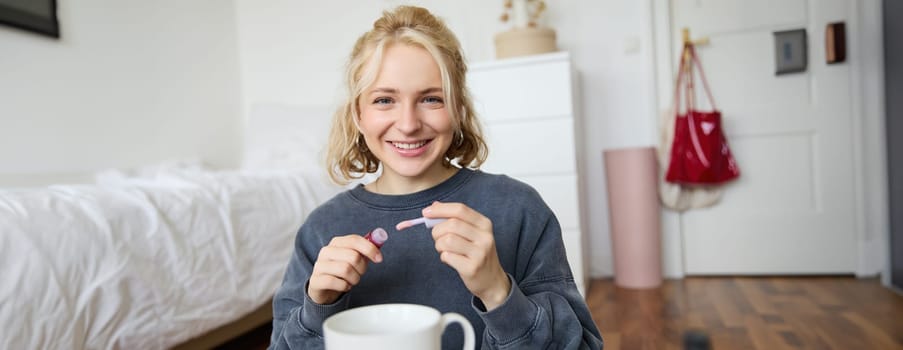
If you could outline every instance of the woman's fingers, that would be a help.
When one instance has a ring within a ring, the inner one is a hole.
[[[328,246],[321,249],[319,261],[341,263],[353,268],[357,274],[362,274],[366,272],[367,262],[368,258],[357,251],[352,249]]]
[[[326,291],[347,292],[353,285],[346,280],[333,275],[320,273],[311,275],[310,285],[312,289]],[[312,299],[321,304],[326,304],[318,300],[311,295]]]
[[[458,273],[465,282],[473,278],[478,270],[478,265],[474,264],[473,261],[466,256],[448,251],[442,251],[440,254],[440,261],[448,265],[457,271]]]
[[[434,227],[434,234],[435,248],[438,252],[448,252],[465,256],[471,255],[468,253],[473,253],[475,246],[473,242],[463,237],[462,235],[450,232],[435,233],[435,231],[439,231],[440,229]]]
[[[314,268],[316,274],[332,276],[343,280],[352,286],[357,284],[365,271],[366,273],[366,265],[359,267],[344,261],[330,260],[332,261],[324,261]]]
[[[450,220],[455,219],[473,226],[479,230],[492,232],[492,225],[490,220],[485,216],[462,203],[454,203],[434,202],[433,204],[423,209],[422,213],[425,217],[432,218],[447,218]],[[446,224],[447,221],[438,225]]]
[[[505,271],[500,264],[496,250],[491,220],[475,210],[461,203],[445,203],[435,202],[423,210],[423,216],[431,218],[447,218],[449,219],[433,227],[432,232],[436,250],[440,253],[440,260],[456,270],[467,288],[477,297],[481,299],[489,311],[502,303],[510,292],[511,287]]]
[[[382,261],[382,257],[380,249],[378,247],[368,240],[359,235],[353,234],[350,235],[334,237],[327,247],[344,248],[353,250],[372,261],[377,263]]]
[[[321,249],[314,265],[308,287],[308,295],[319,304],[328,304],[334,302],[342,292],[347,292],[355,285],[359,283],[362,276],[367,270],[368,261],[381,262],[382,256],[378,248],[370,242],[361,236],[352,234],[333,238],[328,245]]]

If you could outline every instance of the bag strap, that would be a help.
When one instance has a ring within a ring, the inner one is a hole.
[[[699,75],[703,83],[705,91],[708,97],[713,110],[717,110],[713,96],[710,88],[706,78],[704,72],[703,68],[696,53],[694,45],[690,44],[689,48],[693,61],[698,69]]]
[[[678,74],[675,86],[675,93],[674,100],[675,106],[674,113],[680,114],[681,106],[680,95],[683,91],[688,109],[695,107],[695,95],[693,87],[695,78],[691,71],[694,65],[698,69],[705,91],[713,110],[717,110],[713,96],[702,67],[695,50],[695,46],[690,43],[685,43],[681,58]],[[682,86],[681,82],[685,82],[685,86]],[[686,82],[682,81],[686,77]]]
[[[692,44],[688,43],[684,47],[684,51],[681,55],[681,60],[675,92],[675,113],[679,115],[680,111],[680,104],[679,95],[681,91],[681,83],[685,75],[687,76],[686,89],[683,90],[687,105],[687,112],[689,135],[697,157],[704,167],[708,167],[710,163],[702,149],[695,127],[696,123],[692,113],[690,113],[694,106],[694,99],[693,84],[694,78],[690,69],[694,64],[699,68],[704,87],[714,111],[716,108],[709,87]],[[693,60],[690,62],[686,61]]]
[[[674,100],[673,98],[674,107],[673,114],[679,115],[681,111],[681,103],[680,96],[682,91],[682,81],[685,74],[686,66],[686,58],[687,48],[685,44],[680,55],[680,61],[674,91]]]

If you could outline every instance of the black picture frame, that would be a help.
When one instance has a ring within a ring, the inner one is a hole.
[[[41,7],[42,11],[28,11],[16,6],[11,5],[15,1],[8,1],[0,0],[0,23],[39,34],[58,39],[60,38],[60,29],[57,14],[57,0],[27,0],[31,6]]]

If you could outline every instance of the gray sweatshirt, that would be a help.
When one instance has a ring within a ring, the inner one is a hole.
[[[382,195],[369,192],[360,186],[339,194],[312,212],[297,234],[294,252],[281,285],[274,298],[274,321],[270,349],[323,349],[323,320],[336,313],[359,306],[387,303],[411,303],[431,306],[443,313],[455,312],[465,316],[472,324],[477,336],[482,336],[482,349],[602,349],[602,340],[586,304],[577,289],[567,261],[559,222],[537,192],[528,185],[503,175],[494,175],[462,168],[449,179],[432,188],[407,195]],[[441,262],[428,227],[418,225],[399,232],[394,230],[397,222],[422,216],[420,210],[435,201],[463,203],[492,220],[499,261],[511,280],[511,292],[503,304],[487,313],[480,300],[468,291],[455,270]],[[306,285],[320,249],[328,244],[332,237],[354,233],[362,235],[377,227],[387,229],[389,238],[382,248],[383,262],[371,263],[359,283],[332,304],[320,305],[313,302],[306,293]],[[443,336],[443,349],[462,349],[463,333],[459,327],[451,326]]]

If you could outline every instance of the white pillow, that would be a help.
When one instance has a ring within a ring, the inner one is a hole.
[[[198,159],[172,159],[174,160],[163,161],[158,163],[125,169],[113,168],[102,170],[94,173],[94,183],[100,185],[120,185],[139,180],[150,181],[173,174],[192,173],[200,173],[214,170]]]
[[[333,113],[336,107],[327,105],[254,104],[252,108],[245,132],[244,154],[241,168],[248,170],[303,170],[307,171],[324,169],[325,152]]]

